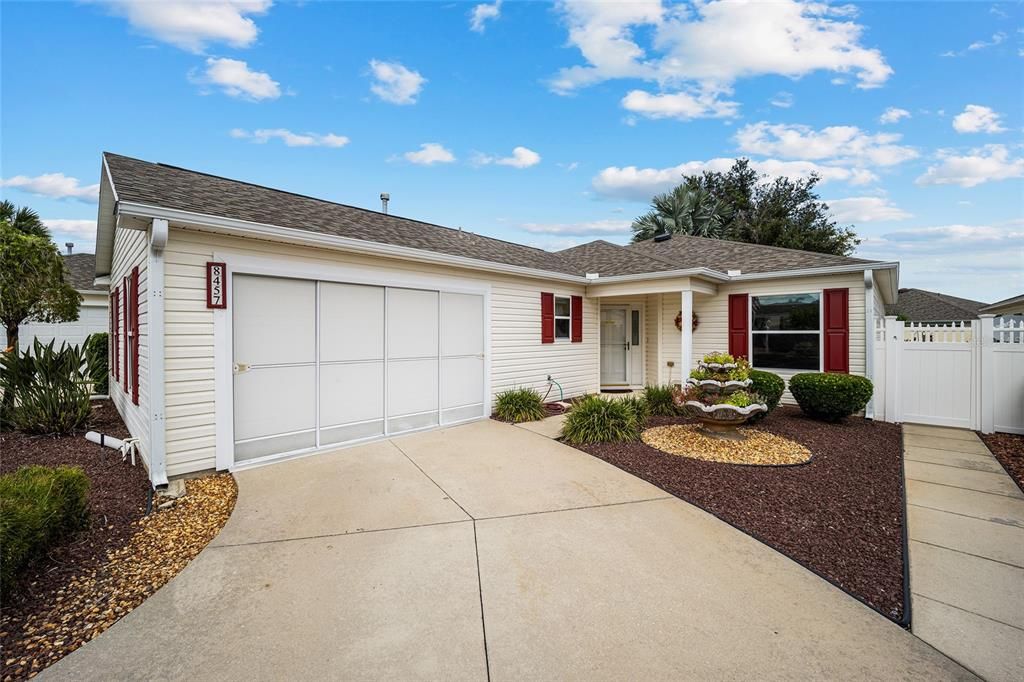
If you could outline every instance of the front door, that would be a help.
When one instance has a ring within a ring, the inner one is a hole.
[[[602,308],[601,313],[601,384],[605,386],[621,385],[625,386],[629,385],[629,365],[628,361],[629,317],[627,308]]]

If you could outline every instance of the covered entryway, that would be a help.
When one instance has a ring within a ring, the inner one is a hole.
[[[602,305],[600,321],[600,381],[602,388],[624,388],[642,386],[644,382],[643,345],[643,304],[626,304],[622,305]]]
[[[232,276],[233,464],[252,463],[272,458],[486,417],[484,296],[480,294],[243,274]]]

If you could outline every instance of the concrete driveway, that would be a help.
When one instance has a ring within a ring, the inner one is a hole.
[[[173,581],[104,634],[47,671],[45,677],[73,679],[470,679],[903,679],[966,679],[971,675],[927,645],[781,555],[696,508],[601,461],[525,429],[486,420],[238,473],[239,499],[233,516],[217,539]]]

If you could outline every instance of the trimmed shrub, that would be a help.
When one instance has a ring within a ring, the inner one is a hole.
[[[786,386],[784,381],[779,375],[766,371],[750,369],[749,377],[753,381],[749,390],[753,393],[759,395],[768,408],[768,413],[758,413],[751,418],[750,422],[759,421],[772,412],[778,405]]]
[[[674,387],[670,385],[652,385],[646,387],[643,394],[649,409],[650,414],[656,416],[674,416],[676,412],[675,404],[673,400]]]
[[[810,416],[827,421],[838,421],[863,409],[871,398],[873,393],[873,386],[871,381],[864,377],[853,375],[833,373],[804,373],[795,375],[789,380],[789,389],[804,413]]]
[[[546,416],[541,396],[534,390],[525,388],[511,389],[497,394],[495,404],[495,414],[501,420],[514,423],[539,420]]]
[[[651,413],[649,405],[644,395],[635,393],[619,399],[623,403],[633,412],[639,428],[643,428],[647,420]]]
[[[58,350],[54,350],[54,340],[44,345],[36,338],[31,351],[5,353],[0,360],[0,387],[6,396],[9,390],[12,397],[4,417],[18,429],[34,434],[69,434],[84,426],[90,413],[90,381],[86,373],[85,355],[81,347],[64,345]]]
[[[89,378],[92,383],[92,393],[103,395],[108,394],[109,362],[108,333],[102,332],[92,334],[86,339],[84,344]]]
[[[633,408],[623,400],[607,399],[592,395],[580,400],[569,410],[562,428],[562,436],[569,443],[576,445],[608,442],[636,441],[640,434],[640,426]]]
[[[85,526],[88,520],[87,500],[90,483],[81,468],[62,466],[58,467],[28,466],[0,477],[0,592],[7,593],[18,571],[33,559],[41,555],[57,541]]]

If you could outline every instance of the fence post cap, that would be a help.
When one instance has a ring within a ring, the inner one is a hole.
[[[995,317],[995,314],[979,314],[978,317],[982,319],[990,319]]]
[[[894,315],[886,315],[885,318],[887,320],[897,320],[898,318],[898,316]]]

